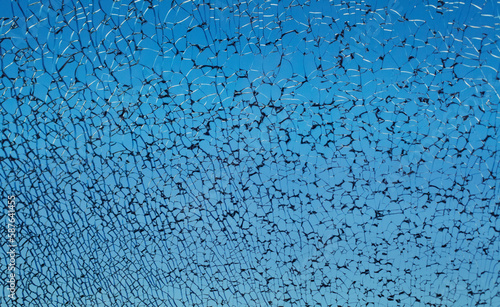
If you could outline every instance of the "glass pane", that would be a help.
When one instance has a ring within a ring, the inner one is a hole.
[[[239,1],[85,1],[31,0],[0,3],[0,52],[1,188],[4,237],[3,304],[25,306],[468,306],[477,305],[500,306],[499,179],[499,4],[494,1]]]

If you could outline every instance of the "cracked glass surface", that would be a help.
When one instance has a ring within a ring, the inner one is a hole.
[[[17,195],[17,301],[7,299],[8,287],[3,288],[2,304],[30,306],[444,306],[500,305],[499,284],[500,273],[498,152],[499,136],[500,3],[493,1],[263,1],[42,1],[0,3],[0,47],[1,193],[5,213],[8,195]],[[5,268],[1,278],[9,279]]]

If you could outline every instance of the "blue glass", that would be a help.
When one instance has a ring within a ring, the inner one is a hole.
[[[499,28],[500,6],[495,1],[337,1],[84,1],[32,1],[0,2],[1,125],[0,188],[4,209],[3,305],[36,306],[369,306],[499,306],[500,242],[498,159],[500,64]],[[15,270],[9,270],[9,255],[8,229],[15,229]],[[9,225],[8,196],[16,196],[15,225]],[[8,281],[12,271],[16,276],[14,300]]]

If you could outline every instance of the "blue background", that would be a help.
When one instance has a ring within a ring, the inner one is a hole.
[[[29,306],[297,306],[444,306],[499,305],[500,243],[498,160],[499,110],[499,5],[493,1],[429,1],[404,4],[399,1],[248,1],[158,1],[44,1],[8,4],[3,0],[0,24],[1,103],[0,114],[2,139],[0,180],[7,234],[7,195],[17,195],[17,305]],[[7,256],[2,262],[2,280],[7,280]],[[6,282],[2,304],[10,304]]]

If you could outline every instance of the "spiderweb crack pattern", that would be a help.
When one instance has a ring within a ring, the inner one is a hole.
[[[0,21],[2,149],[0,153],[2,200],[15,193],[18,200],[18,306],[310,306],[384,305],[439,306],[500,305],[498,140],[499,130],[499,5],[492,1],[433,1],[405,4],[395,1],[166,1],[71,1],[41,0],[10,4]],[[2,304],[11,303],[4,294]]]

